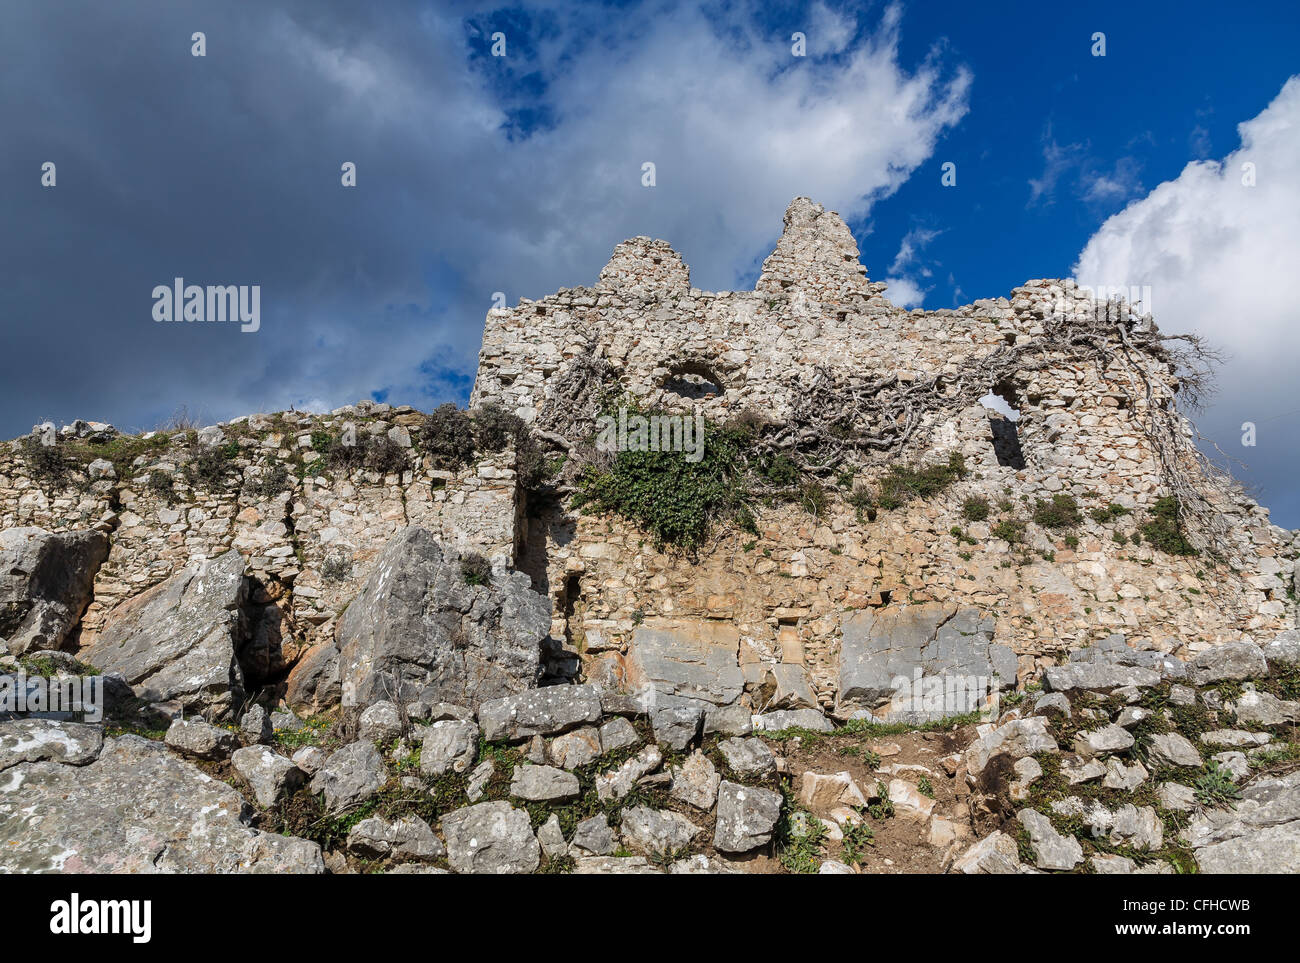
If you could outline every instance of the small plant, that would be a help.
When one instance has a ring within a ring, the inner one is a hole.
[[[231,474],[234,468],[233,461],[239,452],[239,445],[235,442],[230,442],[224,445],[199,445],[185,468],[186,479],[192,487],[210,491],[224,490],[228,486]]]
[[[149,472],[147,488],[154,496],[159,498],[169,505],[175,500],[175,481],[172,473],[155,468]]]
[[[1241,791],[1233,781],[1231,773],[1212,760],[1206,766],[1205,772],[1194,781],[1193,786],[1197,801],[1203,806],[1217,808],[1227,808],[1233,801],[1241,798]]]
[[[456,470],[473,459],[475,445],[475,425],[469,414],[453,404],[441,405],[425,418],[418,432],[419,443],[422,450],[431,457],[433,467],[445,470]]]
[[[982,496],[971,496],[964,501],[962,507],[962,517],[969,521],[985,521],[989,516],[991,508],[988,499]]]
[[[889,796],[888,787],[882,782],[878,780],[876,790],[877,802],[869,805],[868,812],[873,818],[881,820],[895,816],[895,808]]]
[[[1094,508],[1089,513],[1092,519],[1100,524],[1105,524],[1124,516],[1130,514],[1130,510],[1117,503],[1111,503],[1106,506]]]
[[[1076,499],[1071,495],[1057,492],[1048,500],[1037,500],[1033,515],[1033,521],[1042,527],[1050,529],[1066,529],[1075,527],[1083,521]]]
[[[274,498],[284,492],[292,490],[293,485],[290,475],[286,467],[282,462],[277,461],[270,466],[263,469],[257,479],[246,484],[245,489],[263,498]],[[154,475],[163,474],[154,471]]]
[[[989,532],[993,537],[1001,539],[1013,545],[1023,542],[1027,523],[1023,520],[1013,516],[1001,519]]]
[[[854,865],[860,865],[864,862],[867,850],[874,845],[874,831],[868,822],[863,821],[856,824],[848,824],[843,827],[843,835],[841,856],[845,862]]]
[[[45,446],[37,437],[27,436],[20,441],[20,453],[23,461],[34,478],[44,484],[65,486],[74,467],[72,460],[68,458],[62,445],[57,443]]]
[[[918,792],[931,799],[935,798],[935,792],[932,784],[928,776],[923,775],[918,782],[917,786]]]
[[[351,571],[351,562],[342,555],[331,555],[324,560],[321,566],[321,578],[327,582],[341,582],[347,579]]]
[[[1080,541],[1078,537],[1072,534],[1070,535],[1066,535],[1063,540],[1067,548],[1071,550],[1075,550],[1080,546]]]
[[[1148,520],[1139,529],[1140,533],[1151,546],[1167,554],[1179,556],[1193,556],[1199,553],[1186,537],[1180,516],[1179,504],[1174,496],[1164,496],[1156,501],[1150,510]]]
[[[464,555],[461,560],[461,571],[466,584],[473,586],[489,585],[492,572],[490,563],[479,553],[472,552]]]
[[[877,506],[887,510],[894,510],[915,499],[927,499],[935,496],[967,474],[963,457],[960,453],[953,453],[946,464],[915,467],[892,466],[878,482]]]
[[[814,517],[821,517],[826,509],[828,501],[826,490],[819,481],[812,479],[802,483],[799,487],[799,495],[798,500],[801,507],[810,515]]]

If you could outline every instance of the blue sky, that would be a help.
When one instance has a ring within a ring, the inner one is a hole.
[[[701,288],[751,285],[793,195],[806,194],[847,216],[872,278],[890,281],[893,300],[932,309],[1004,294],[1027,278],[1080,275],[1097,282],[1148,286],[1163,330],[1199,330],[1230,351],[1219,398],[1200,420],[1283,525],[1300,526],[1300,404],[1291,385],[1300,332],[1287,288],[1300,246],[1300,81],[1300,17],[1295,4],[1029,4],[648,3],[525,5],[267,0],[254,4],[67,1],[0,7],[0,193],[1,435],[15,436],[42,419],[102,418],[126,428],[150,427],[183,405],[214,420],[260,409],[333,407],[367,395],[426,407],[468,397],[485,313],[496,290],[515,300],[593,281],[617,241],[640,233],[668,239],[684,256]],[[180,274],[195,284],[262,284],[262,329],[154,325],[150,290]],[[1258,165],[1258,185],[1243,189],[1236,171],[1245,160]],[[341,162],[357,163],[358,187],[340,186]],[[1258,423],[1258,446],[1240,446],[1242,422]],[[38,183],[43,162],[57,162],[57,187]],[[641,187],[640,167],[656,162],[658,186]],[[790,55],[794,31],[807,35],[807,57]],[[191,33],[202,30],[208,55],[191,57]],[[957,186],[940,186],[942,163],[956,164]],[[495,31],[506,35],[507,57],[489,55]],[[1092,56],[1094,33],[1105,33],[1106,57]]]

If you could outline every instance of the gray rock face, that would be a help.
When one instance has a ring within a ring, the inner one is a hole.
[[[254,830],[243,819],[247,804],[235,789],[211,778],[158,743],[132,736],[106,740],[97,760],[82,767],[52,762],[22,763],[0,774],[0,838],[13,845],[0,846],[0,872],[199,873],[321,873],[325,869],[319,846],[313,842]]]
[[[967,750],[965,758],[968,772],[977,776],[994,756],[1005,753],[1016,759],[1034,755],[1040,752],[1056,752],[1059,747],[1048,731],[1046,718],[1037,716],[1028,718],[1012,720],[999,727],[979,726],[980,735]]]
[[[1198,751],[1186,738],[1177,733],[1154,734],[1150,737],[1148,750],[1150,763],[1156,767],[1167,765],[1187,767],[1200,767],[1203,761]]]
[[[573,769],[588,765],[596,761],[602,755],[600,731],[594,727],[583,727],[574,731],[555,737],[548,746],[548,757],[559,766],[566,769]]]
[[[1300,665],[1300,630],[1291,629],[1283,632],[1262,646],[1262,652],[1271,670],[1279,671]]]
[[[1204,810],[1196,813],[1182,835],[1183,840],[1193,848],[1202,873],[1300,873],[1300,770],[1282,776],[1257,779],[1243,789],[1241,798],[1232,810]]]
[[[100,753],[103,743],[103,730],[98,726],[41,719],[19,719],[0,723],[0,772],[21,763],[48,761],[78,766],[94,761]]]
[[[373,744],[360,740],[333,751],[313,778],[309,788],[313,793],[324,793],[326,806],[332,812],[337,812],[363,801],[379,790],[387,780],[387,768],[382,757]]]
[[[490,741],[513,741],[557,734],[580,725],[598,723],[602,717],[599,690],[592,685],[554,685],[484,702],[479,706],[479,719],[484,738]]]
[[[656,709],[652,715],[652,725],[655,739],[658,744],[677,751],[685,750],[697,737],[703,720],[704,710],[699,706],[669,706]]]
[[[391,701],[382,700],[364,708],[358,720],[358,734],[360,738],[382,743],[402,735],[405,730],[405,726],[399,707]]]
[[[576,849],[593,855],[604,856],[612,854],[615,850],[617,841],[612,829],[608,824],[607,817],[603,813],[580,821],[576,826],[572,844]]]
[[[971,875],[1010,875],[1019,873],[1022,869],[1018,856],[1018,848],[1014,840],[1004,833],[997,831],[972,845],[953,865],[953,872]]]
[[[406,702],[447,702],[470,706],[525,690],[536,683],[540,669],[540,648],[550,629],[550,602],[532,589],[528,577],[518,572],[495,578],[486,586],[466,585],[458,556],[444,549],[429,531],[411,526],[396,535],[379,556],[374,569],[338,624],[335,636],[343,704],[365,706],[384,699]],[[306,701],[306,692],[298,692],[297,699]],[[321,673],[321,682],[328,682],[328,673]]]
[[[513,796],[532,802],[560,801],[575,798],[579,795],[580,787],[577,776],[564,770],[544,765],[523,765],[515,768],[511,779],[510,791]]]
[[[1115,724],[1109,724],[1097,729],[1089,730],[1079,733],[1075,740],[1074,749],[1081,755],[1088,758],[1124,751],[1132,747],[1135,741],[1133,736],[1122,726]]]
[[[540,863],[540,847],[532,831],[528,814],[503,801],[481,803],[456,810],[443,816],[441,821],[450,865],[458,873],[505,874],[532,873]]]
[[[740,705],[717,707],[706,711],[703,727],[704,735],[718,734],[729,736],[749,736],[753,731],[752,711],[748,708]]]
[[[635,756],[626,760],[616,768],[597,774],[595,781],[598,798],[606,802],[625,798],[635,786],[638,780],[659,768],[663,760],[662,754],[658,747],[651,745],[644,748]]]
[[[306,776],[292,761],[264,746],[257,745],[239,749],[231,757],[232,768],[243,778],[253,792],[258,804],[264,808],[272,808],[302,785]]]
[[[53,534],[37,527],[0,530],[0,639],[7,640],[10,654],[21,655],[39,649],[59,650],[92,598],[94,576],[109,552],[107,536],[97,530]]]
[[[673,704],[674,699],[684,699],[699,703],[725,705],[735,702],[743,691],[744,678],[738,662],[739,638],[735,631],[708,623],[658,626],[643,625],[634,630],[627,657],[627,676],[629,686],[639,693],[653,689],[660,705]]]
[[[642,806],[637,806],[625,810],[622,815],[622,835],[625,845],[630,849],[648,855],[670,855],[685,850],[702,830],[683,815],[669,810],[659,811]]]
[[[1047,817],[1031,808],[1018,812],[1017,818],[1028,834],[1031,846],[1035,855],[1035,864],[1039,869],[1058,870],[1071,870],[1083,860],[1082,846],[1076,839],[1062,835],[1056,831]]]
[[[775,755],[767,744],[756,738],[742,739],[733,737],[719,743],[719,749],[728,767],[739,776],[763,776],[776,771],[776,760]]]
[[[1044,683],[1051,691],[1060,692],[1076,689],[1097,689],[1104,690],[1127,686],[1148,687],[1156,685],[1161,681],[1161,673],[1154,669],[1101,662],[1072,662],[1065,665],[1048,667],[1044,671]]]
[[[553,812],[538,830],[537,837],[543,853],[551,860],[568,854],[568,846],[563,834],[558,815]]]
[[[1091,663],[1143,668],[1155,671],[1164,679],[1181,679],[1187,676],[1187,665],[1182,661],[1154,648],[1148,643],[1143,646],[1133,647],[1128,645],[1123,633],[1117,633],[1094,645],[1070,652],[1070,663]]]
[[[839,665],[839,714],[863,708],[877,716],[903,720],[922,721],[979,710],[992,692],[1015,683],[1017,660],[1009,646],[993,643],[994,621],[983,617],[975,610],[937,603],[916,604],[861,611],[844,622]],[[925,699],[923,691],[914,691],[917,671],[921,678],[971,679],[971,686],[953,687],[953,700],[939,700],[936,706]],[[897,682],[901,677],[912,688],[896,692]]]
[[[1199,654],[1190,665],[1192,681],[1199,686],[1226,680],[1244,680],[1266,675],[1268,670],[1266,659],[1259,646],[1247,641],[1240,641],[1219,644]]]
[[[801,728],[817,731],[831,731],[835,728],[834,724],[819,711],[814,709],[800,709],[796,710],[779,710],[762,714],[754,718],[754,729],[773,732],[793,728]]]
[[[262,705],[252,704],[240,719],[240,729],[246,744],[262,744],[269,743],[273,738],[274,730],[270,715]]]
[[[200,719],[177,719],[169,726],[164,739],[166,745],[187,756],[207,760],[218,760],[228,757],[238,746],[238,741],[234,733],[228,730],[208,723]]]
[[[1245,725],[1277,726],[1300,719],[1300,702],[1280,699],[1267,692],[1248,687],[1244,693],[1230,707],[1239,723]]]
[[[600,726],[600,741],[602,754],[637,745],[641,739],[635,728],[626,718],[616,717]]]
[[[671,768],[672,779],[671,796],[676,799],[702,810],[708,811],[712,809],[716,800],[720,778],[714,766],[702,752],[695,750],[682,764]]]
[[[110,613],[107,626],[78,657],[104,671],[121,673],[140,698],[150,702],[177,701],[186,711],[200,712],[213,719],[229,716],[234,701],[241,697],[245,678],[235,654],[247,628],[241,609],[248,597],[243,560],[238,551],[233,550],[197,568],[186,569],[117,607]]]
[[[780,816],[782,801],[781,795],[774,791],[746,786],[723,780],[719,788],[714,838],[714,847],[721,853],[747,853],[770,842]]]
[[[434,858],[446,855],[446,849],[427,823],[417,817],[409,816],[391,822],[381,817],[373,816],[359,821],[348,834],[346,845],[349,851],[360,856],[370,858],[389,856],[419,858]]]
[[[421,772],[427,776],[440,776],[450,772],[465,772],[477,757],[479,729],[477,723],[464,721],[442,720],[433,723],[424,730],[421,753]]]

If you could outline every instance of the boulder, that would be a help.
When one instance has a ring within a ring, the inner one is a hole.
[[[778,792],[738,784],[723,780],[719,787],[713,848],[724,853],[745,853],[767,844],[771,839],[780,817],[782,798]]]
[[[186,756],[207,760],[217,760],[227,758],[239,745],[236,735],[228,729],[213,725],[197,718],[188,720],[177,718],[169,727],[164,738],[165,744]]]
[[[697,705],[672,706],[659,707],[650,715],[655,741],[660,745],[676,751],[683,751],[698,737],[704,714],[703,708]]]
[[[596,761],[601,756],[601,741],[600,730],[593,726],[580,728],[552,739],[547,751],[549,759],[562,768],[570,770],[586,766]]]
[[[314,793],[324,793],[327,809],[336,813],[366,800],[381,788],[387,780],[387,768],[382,757],[373,744],[365,741],[357,741],[332,752],[310,782],[310,790]]]
[[[555,685],[483,702],[479,708],[479,722],[485,739],[490,742],[515,741],[557,734],[584,724],[589,725],[600,721],[602,713],[599,690],[593,685]]]
[[[683,815],[669,810],[657,811],[644,806],[636,806],[624,810],[622,814],[621,833],[625,845],[630,849],[648,856],[665,856],[677,854],[688,848],[693,840],[702,830]]]
[[[953,872],[971,875],[983,874],[1010,875],[1019,873],[1021,869],[1016,842],[1008,835],[996,830],[994,833],[975,843],[959,858],[953,863]]]
[[[1172,766],[1199,768],[1203,763],[1202,758],[1192,743],[1179,733],[1163,733],[1150,736],[1148,747],[1148,761],[1153,767]]]
[[[576,823],[572,846],[578,850],[592,855],[605,856],[613,853],[617,845],[617,841],[605,815],[601,813]]]
[[[839,661],[839,700],[836,714],[843,717],[855,709],[866,709],[877,717],[900,721],[926,721],[982,710],[992,694],[1016,682],[1017,659],[1011,647],[993,642],[994,622],[974,609],[936,602],[862,610],[844,621]]]
[[[1293,629],[1282,632],[1260,648],[1270,669],[1274,671],[1283,671],[1300,665],[1300,630]],[[1296,570],[1300,576],[1300,566]]]
[[[1225,680],[1245,680],[1266,675],[1268,671],[1267,661],[1259,646],[1250,641],[1238,641],[1215,645],[1201,653],[1190,664],[1191,679],[1196,685],[1201,686]]]
[[[381,700],[366,707],[361,713],[358,720],[358,737],[380,743],[385,743],[402,735],[407,728],[401,710],[397,704],[387,700]]]
[[[443,547],[430,531],[410,526],[393,538],[380,554],[373,569],[337,625],[335,636],[342,701],[346,705],[366,706],[387,698],[399,702],[448,702],[471,707],[531,688],[539,679],[542,643],[550,631],[551,605],[546,597],[534,591],[527,576],[518,572],[493,577],[488,585],[467,585],[459,556]],[[313,675],[320,684],[329,684],[328,651],[313,656]],[[305,684],[293,688],[298,701],[325,702],[318,693],[309,693]]]
[[[392,822],[376,815],[359,821],[348,834],[346,845],[349,851],[364,858],[395,857],[399,858],[406,857],[423,859],[446,856],[446,849],[425,821],[415,816],[407,816]]]
[[[422,743],[420,766],[422,774],[429,776],[440,776],[450,772],[464,772],[473,764],[478,752],[479,729],[476,723],[467,721],[440,720],[425,728]]]
[[[513,807],[506,801],[492,801],[461,808],[444,815],[441,821],[449,864],[457,873],[496,874],[532,873],[540,865],[540,847],[531,827],[528,812]]]
[[[138,696],[148,702],[176,702],[187,712],[201,713],[212,719],[227,718],[243,696],[244,676],[236,655],[248,627],[242,612],[248,593],[243,557],[233,549],[214,560],[184,570],[111,610],[105,627],[78,657],[105,672],[120,673]]]
[[[237,791],[169,752],[163,744],[132,735],[105,740],[97,759],[81,767],[52,762],[20,763],[0,775],[0,838],[11,844],[0,847],[0,872],[163,873],[322,873],[325,867],[319,846],[314,842],[255,830],[246,823],[247,804]]]
[[[716,801],[720,778],[714,766],[702,752],[696,750],[690,754],[680,766],[671,767],[672,781],[671,794],[673,798],[699,809],[707,811],[712,809]]]
[[[567,771],[550,766],[529,764],[516,767],[513,773],[510,788],[511,795],[530,802],[558,802],[576,798],[580,792],[580,785],[577,776]]]
[[[768,745],[760,739],[754,738],[743,739],[734,737],[721,741],[718,747],[729,769],[741,776],[761,777],[776,772],[776,757]]]
[[[744,689],[744,677],[739,664],[739,633],[735,627],[720,621],[649,622],[634,629],[626,658],[626,678],[629,689],[641,693],[653,693],[656,705],[670,705],[681,699],[720,706],[734,703]]]
[[[1062,692],[1074,689],[1105,690],[1128,686],[1147,687],[1157,685],[1161,680],[1161,673],[1155,669],[1101,662],[1071,662],[1065,665],[1050,666],[1045,669],[1043,675],[1044,684],[1051,691]]]
[[[62,648],[92,598],[94,577],[109,553],[109,541],[103,533],[91,530],[55,534],[34,527],[0,530],[0,639],[7,640],[9,654],[21,655],[40,649],[58,650]]]
[[[103,729],[98,726],[36,718],[28,718],[0,722],[0,772],[18,764],[48,761],[80,766],[94,761],[100,753],[103,743]]]
[[[635,728],[626,718],[616,717],[600,726],[599,732],[600,738],[600,749],[603,754],[634,746],[640,743],[641,739]]]
[[[1056,831],[1047,817],[1033,809],[1024,809],[1016,815],[1028,835],[1030,847],[1035,855],[1035,864],[1039,869],[1060,870],[1071,870],[1082,861],[1083,855],[1081,844],[1075,838],[1065,836]]]
[[[303,784],[306,776],[292,761],[265,746],[255,745],[236,750],[231,757],[231,765],[253,792],[259,806],[266,808],[274,807]]]

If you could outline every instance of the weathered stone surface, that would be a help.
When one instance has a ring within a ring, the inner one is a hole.
[[[658,708],[652,714],[651,719],[655,740],[660,745],[676,751],[683,751],[698,737],[704,714],[702,707],[681,705]]]
[[[298,788],[305,780],[305,775],[292,761],[264,746],[257,745],[236,750],[231,757],[231,766],[252,790],[259,806],[270,809]]]
[[[1198,751],[1185,737],[1178,733],[1162,733],[1149,736],[1148,755],[1149,762],[1156,767],[1167,765],[1187,767],[1200,767],[1203,761]]]
[[[1106,761],[1106,774],[1102,784],[1104,788],[1132,791],[1144,782],[1150,776],[1147,770],[1140,761],[1135,761],[1132,766],[1127,766],[1118,759],[1112,758]]]
[[[760,777],[776,771],[776,756],[764,741],[756,738],[741,739],[733,737],[719,742],[719,749],[728,767],[736,774],[742,776]]]
[[[1286,700],[1280,699],[1270,693],[1249,687],[1229,706],[1238,723],[1243,725],[1278,726],[1290,722],[1300,720],[1300,701]]]
[[[291,755],[291,761],[308,776],[314,775],[327,762],[327,754],[321,748],[314,746],[304,746]]]
[[[825,814],[840,807],[866,808],[868,801],[850,773],[845,771],[829,775],[806,770],[799,780],[799,800],[801,805],[814,813]]]
[[[1280,671],[1300,665],[1300,630],[1292,629],[1279,634],[1261,647],[1262,652],[1270,669],[1276,671]]]
[[[1011,875],[1019,873],[1021,869],[1016,842],[1003,832],[997,831],[975,843],[959,858],[953,863],[953,872],[971,875],[982,874]]]
[[[1221,729],[1203,732],[1200,740],[1208,746],[1219,748],[1252,747],[1266,745],[1271,741],[1271,737],[1268,733],[1229,729]]]
[[[979,726],[979,736],[966,751],[966,764],[968,772],[973,775],[979,774],[993,757],[1000,754],[1007,754],[1016,759],[1034,755],[1040,752],[1053,752],[1058,750],[1058,745],[1047,729],[1047,719],[1042,716],[1011,720],[999,727]]]
[[[1079,733],[1074,742],[1075,751],[1086,758],[1090,758],[1125,751],[1134,745],[1134,737],[1122,726],[1115,724],[1109,724],[1096,729],[1086,730]]]
[[[1060,870],[1072,870],[1083,858],[1082,847],[1076,839],[1064,836],[1055,830],[1047,817],[1033,809],[1024,809],[1017,814],[1017,818],[1028,834],[1030,845],[1035,855],[1035,864],[1039,869]]]
[[[728,705],[706,710],[703,726],[703,735],[749,736],[753,731],[753,714],[749,708],[741,705]]]
[[[1016,680],[1016,657],[1010,647],[993,642],[994,623],[974,609],[934,602],[863,610],[844,621],[840,651],[838,714],[857,708],[867,709],[877,716],[920,721],[967,713],[982,708],[989,694]],[[980,685],[950,687],[954,699],[939,699],[936,706],[926,699],[923,691],[915,691],[918,670],[922,681],[931,676],[946,680],[984,680]],[[896,694],[900,679],[904,686]]]
[[[1084,818],[1094,838],[1106,838],[1111,844],[1137,850],[1159,850],[1163,844],[1163,831],[1161,821],[1154,808],[1149,806],[1139,808],[1131,804],[1126,804],[1113,811],[1098,803],[1094,803],[1087,811]]]
[[[359,738],[376,742],[385,743],[403,734],[406,727],[399,707],[391,701],[381,700],[366,707],[359,716],[357,733]]]
[[[745,853],[764,845],[770,841],[780,816],[782,801],[780,794],[774,791],[740,785],[725,780],[720,783],[713,846],[721,853]]]
[[[1148,687],[1156,685],[1162,680],[1160,672],[1148,668],[1102,663],[1072,662],[1065,665],[1049,666],[1044,671],[1044,683],[1050,690],[1060,692],[1076,689],[1105,690],[1126,686]]]
[[[248,597],[243,558],[234,549],[207,563],[183,571],[113,609],[106,627],[78,657],[106,672],[120,672],[139,697],[150,702],[177,701],[186,711],[203,713],[214,719],[230,714],[233,701],[241,695],[245,679],[235,653],[247,628],[240,608]]]
[[[357,741],[332,752],[309,784],[313,793],[324,793],[327,808],[335,813],[367,799],[380,789],[387,780],[387,768],[381,755],[371,742]]]
[[[600,730],[594,727],[584,727],[553,738],[548,746],[547,753],[551,761],[562,768],[575,769],[594,763],[600,756],[602,751],[601,746]]]
[[[478,802],[484,794],[495,772],[495,762],[490,758],[482,761],[471,773],[466,786],[466,796],[472,802]]]
[[[633,789],[639,779],[659,768],[663,760],[662,754],[658,747],[651,745],[643,748],[639,753],[612,770],[597,774],[595,781],[598,797],[603,801],[623,799]]]
[[[489,741],[518,740],[557,734],[580,725],[598,723],[601,718],[600,694],[596,687],[589,685],[554,685],[484,702],[479,706],[479,722],[485,739]]]
[[[455,703],[470,706],[520,692],[536,684],[540,670],[540,646],[550,629],[550,603],[532,589],[528,576],[518,572],[496,577],[486,586],[467,585],[458,556],[444,548],[430,531],[414,526],[402,530],[383,550],[372,571],[338,623],[336,633],[342,701],[362,707],[383,699]]]
[[[512,795],[524,800],[536,802],[557,802],[578,797],[580,790],[579,782],[576,775],[561,769],[544,765],[522,765],[515,768],[511,780],[510,791]]]
[[[622,811],[621,835],[626,846],[630,849],[648,855],[671,855],[685,850],[702,830],[683,815],[669,810],[654,810],[644,806],[637,806]]]
[[[482,802],[456,810],[443,816],[441,822],[449,864],[458,873],[505,874],[532,873],[540,864],[540,847],[532,831],[527,811],[514,808],[506,801]]]
[[[425,729],[422,741],[420,765],[422,773],[427,776],[440,776],[450,772],[464,772],[473,764],[478,752],[479,727],[475,722],[441,720],[433,723]]]
[[[1211,844],[1195,850],[1198,867],[1203,874],[1281,874],[1292,876],[1300,872],[1300,820],[1283,824],[1266,827],[1244,835]]]
[[[576,859],[573,873],[577,875],[617,875],[650,874],[660,875],[660,871],[651,866],[644,856],[617,857],[611,856],[590,856]]]
[[[0,774],[0,838],[13,845],[0,846],[0,872],[203,873],[321,873],[324,866],[319,846],[313,842],[254,830],[243,820],[247,805],[237,791],[169,752],[162,744],[130,735],[107,740],[95,761],[80,767],[53,762],[21,763]]]
[[[1192,662],[1190,668],[1192,680],[1198,686],[1226,680],[1244,680],[1266,675],[1268,670],[1267,662],[1259,646],[1247,641],[1220,643],[1200,653]]]
[[[579,851],[600,856],[612,854],[616,847],[617,841],[605,815],[602,813],[580,821],[576,826],[572,846]]]
[[[103,743],[103,729],[97,726],[43,719],[19,719],[0,722],[0,772],[20,763],[48,761],[78,766],[91,762],[99,756]]]
[[[696,750],[690,754],[682,765],[671,767],[672,781],[671,793],[672,797],[702,810],[711,810],[716,801],[720,778],[714,766],[702,752]]]
[[[888,785],[888,796],[895,809],[896,816],[907,821],[924,823],[928,821],[935,806],[935,799],[920,793],[916,785],[904,779],[891,779]]]
[[[109,552],[108,538],[99,531],[79,531],[54,534],[34,526],[0,530],[0,639],[6,640],[10,654],[19,655],[42,649],[57,650],[61,648],[92,598],[94,576]]]
[[[753,717],[754,728],[759,731],[776,732],[792,728],[801,728],[817,731],[833,731],[836,726],[819,711],[814,709],[799,709],[797,710],[778,710]]]
[[[734,703],[743,690],[744,678],[738,662],[739,635],[736,627],[717,622],[702,620],[693,622],[664,622],[639,626],[634,630],[626,661],[627,685],[634,691],[642,692],[653,689],[659,705],[672,704],[674,697],[718,705]]]
[[[392,822],[376,815],[359,821],[348,834],[346,845],[349,851],[364,858],[373,858],[389,856],[427,859],[446,856],[446,849],[425,821],[411,815]]]
[[[260,744],[269,743],[273,738],[274,730],[270,715],[261,704],[251,704],[240,719],[240,731],[245,742],[249,744]]]
[[[600,746],[602,754],[637,745],[641,739],[635,728],[626,718],[616,717],[600,726]]]

